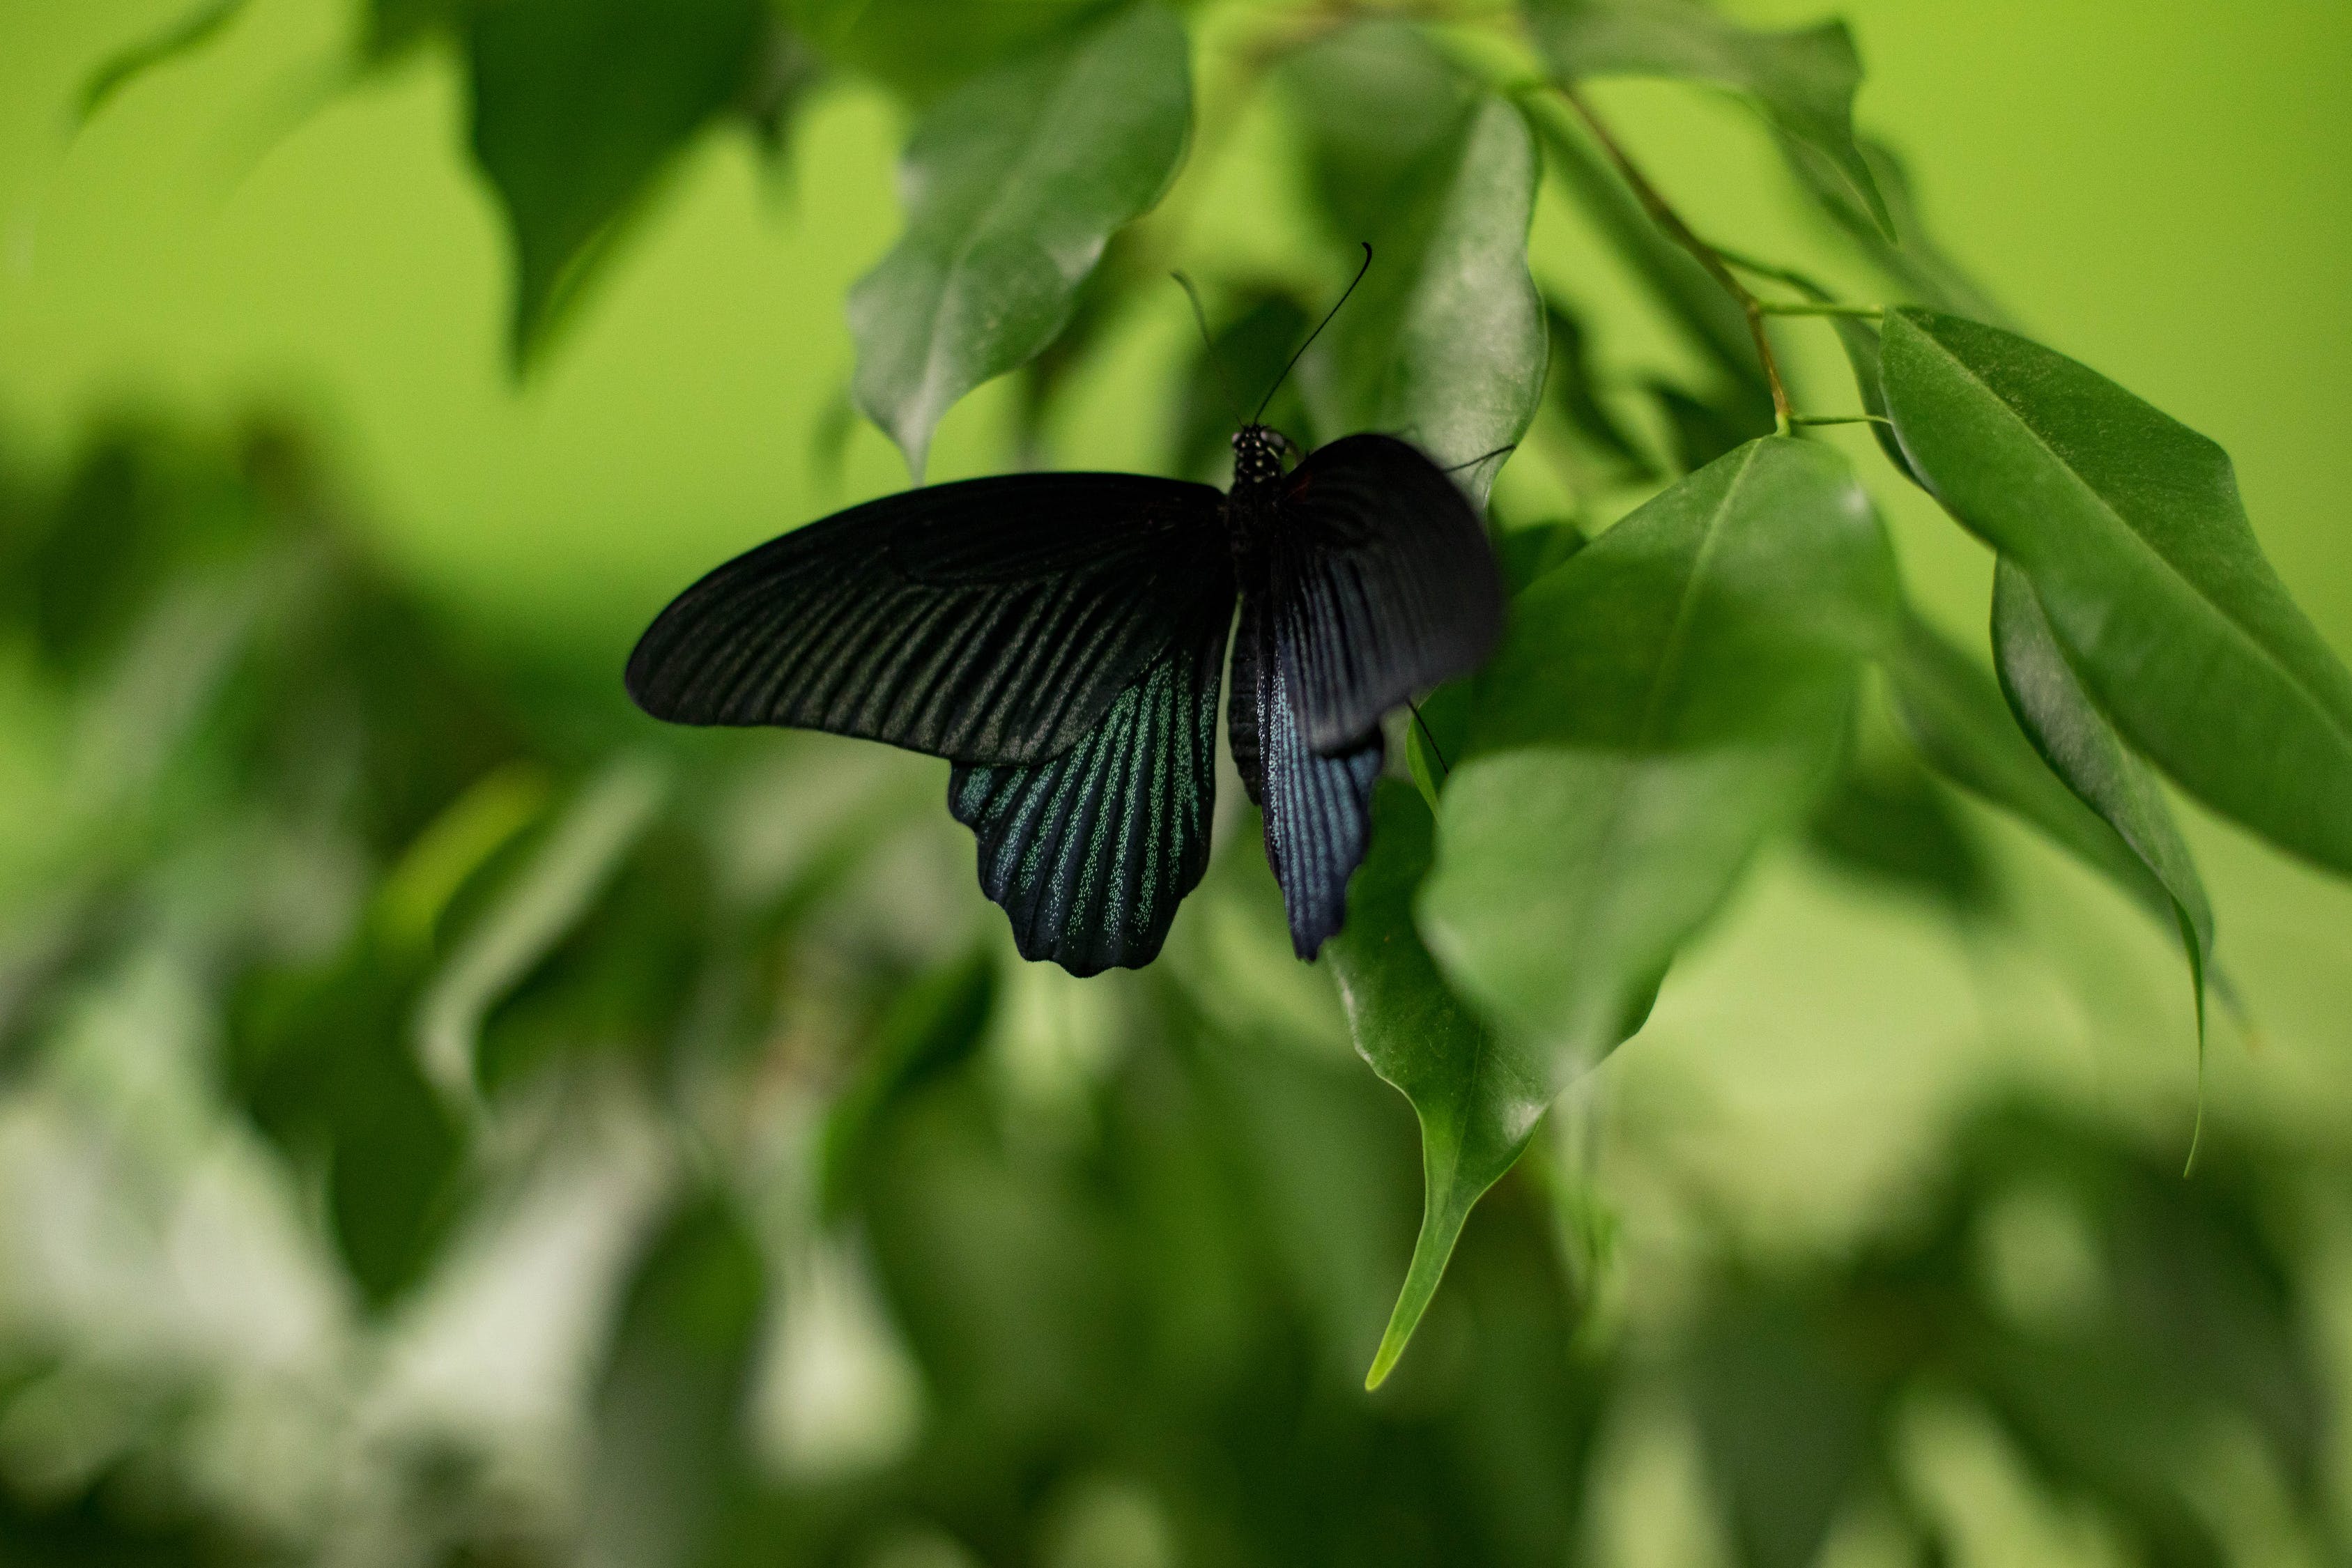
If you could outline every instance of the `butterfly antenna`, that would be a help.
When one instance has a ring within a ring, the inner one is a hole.
[[[1250,423],[1256,424],[1291,371],[1351,295],[1368,271],[1372,260],[1373,251],[1369,242],[1363,242],[1363,260],[1357,273],[1339,300],[1293,355],[1261,402]]]
[[[1416,724],[1419,728],[1423,737],[1438,763],[1442,780],[1450,776],[1450,768],[1430,728],[1423,718],[1416,703],[1408,699],[1407,705]]]
[[[1171,276],[1183,290],[1189,301],[1204,345],[1204,355],[1223,392],[1230,412],[1235,414],[1237,425],[1244,422],[1238,418],[1239,404],[1216,350],[1207,321],[1203,306],[1195,285],[1183,271],[1172,271]]]

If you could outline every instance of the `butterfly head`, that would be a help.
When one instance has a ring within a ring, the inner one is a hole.
[[[1234,485],[1271,485],[1282,477],[1284,454],[1294,449],[1288,438],[1267,426],[1254,423],[1243,426],[1233,437]]]

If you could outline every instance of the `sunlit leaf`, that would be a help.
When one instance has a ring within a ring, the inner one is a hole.
[[[474,153],[504,206],[517,258],[509,347],[518,365],[529,362],[655,182],[698,132],[741,101],[760,59],[767,16],[761,0],[488,0],[465,9],[466,51],[471,77]]]
[[[1775,437],[1753,443],[1679,484],[1618,523],[1517,600],[1504,646],[1479,679],[1468,750],[1444,794],[1437,868],[1421,897],[1421,927],[1451,979],[1504,1019],[1543,1036],[1571,1068],[1594,1061],[1635,1028],[1675,952],[1719,906],[1761,843],[1801,819],[1830,778],[1845,735],[1862,659],[1880,647],[1892,628],[1895,575],[1882,528],[1842,458],[1820,446]]]
[[[1357,1048],[1379,1074],[1412,1101],[1422,1131],[1424,1204],[1412,1265],[1365,1383],[1376,1388],[1391,1370],[1433,1296],[1472,1205],[1517,1162],[1551,1096],[1550,1066],[1528,1042],[1498,1033],[1454,997],[1412,926],[1412,900],[1432,859],[1434,823],[1417,794],[1401,783],[1387,780],[1375,794],[1372,849],[1349,885],[1348,924],[1329,950]]]
[[[1391,194],[1385,220],[1372,236],[1373,261],[1354,298],[1328,330],[1307,365],[1308,404],[1325,435],[1377,429],[1409,440],[1454,474],[1455,481],[1481,505],[1503,458],[1532,421],[1542,394],[1548,353],[1543,307],[1527,267],[1526,245],[1540,165],[1526,119],[1510,102],[1486,98],[1465,113],[1447,138],[1425,153]]]
[[[1530,19],[1539,47],[1555,71],[1567,79],[1612,76],[1660,76],[1703,82],[1727,89],[1751,100],[1780,136],[1790,156],[1815,178],[1832,182],[1892,238],[1895,225],[1854,135],[1851,106],[1863,74],[1849,29],[1837,20],[1789,32],[1759,32],[1742,27],[1688,0],[1556,0],[1532,8]]]
[[[1939,500],[2030,580],[2068,666],[2126,740],[2208,804],[2281,845],[2336,870],[2352,875],[2352,677],[2294,605],[2252,535],[2224,451],[2084,366],[2014,334],[1958,318],[1906,309],[1887,317],[1883,352],[1888,403],[1906,450]]]
[[[2129,751],[2092,702],[2064,659],[2032,584],[2019,569],[2004,560],[1997,568],[1992,616],[1992,644],[2000,682],[2021,727],[2051,769],[2116,833],[2161,886],[2172,905],[2188,958],[2202,1036],[2205,974],[2211,962],[2215,922],[2201,880],[2154,773]]]
[[[963,394],[1042,352],[1061,330],[1111,233],[1150,208],[1173,177],[1190,132],[1191,79],[1183,28],[1167,11],[1148,4],[1129,8],[1071,40],[976,77],[928,112],[916,129],[901,164],[908,226],[898,245],[851,290],[847,308],[859,354],[854,389],[860,406],[898,443],[918,479],[937,423]]]

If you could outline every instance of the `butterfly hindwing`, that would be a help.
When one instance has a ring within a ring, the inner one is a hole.
[[[1365,738],[1334,755],[1325,755],[1309,744],[1286,672],[1295,661],[1280,628],[1254,602],[1244,599],[1234,666],[1234,716],[1229,729],[1237,765],[1264,815],[1265,852],[1282,890],[1295,952],[1310,960],[1344,922],[1347,885],[1367,851],[1370,828],[1370,799],[1384,760],[1383,736],[1376,722]]]
[[[982,890],[1005,910],[1024,959],[1051,959],[1081,977],[1111,967],[1140,967],[1159,953],[1181,900],[1198,884],[1207,863],[1214,795],[1216,709],[1232,599],[1229,586],[1221,599],[1213,595],[1138,680],[1118,693],[1096,724],[1069,751],[1047,762],[1024,765],[958,766],[950,776],[950,811],[976,833]]]
[[[1055,473],[1010,476],[930,486],[856,507],[780,537],[716,569],[673,601],[642,637],[626,668],[628,691],[650,715],[677,722],[712,725],[792,725],[867,738],[970,763],[1033,763],[1073,748],[1213,599],[1229,615],[1229,565],[1218,491],[1206,486],[1132,475]]]
[[[1411,445],[1384,435],[1355,435],[1318,448],[1285,477],[1267,539],[1267,586],[1286,665],[1285,674],[1309,746],[1333,755],[1360,744],[1382,715],[1415,693],[1465,673],[1486,659],[1500,637],[1506,598],[1493,552],[1476,512],[1446,474]]]

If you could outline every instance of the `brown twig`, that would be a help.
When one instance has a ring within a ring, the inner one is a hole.
[[[1744,313],[1765,375],[1780,432],[1786,435],[1791,427],[1792,410],[1767,331],[1765,306],[1710,245],[1702,240],[1654,187],[1575,87],[1559,83],[1557,89],[1581,121],[1650,216],[1670,239],[1692,255],[1701,267],[1735,300]]]

